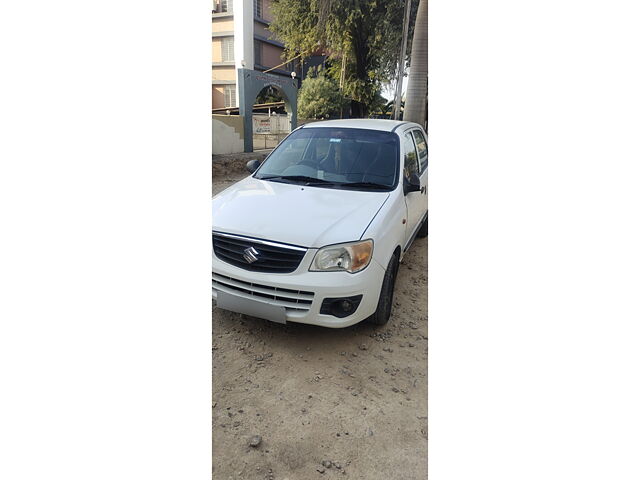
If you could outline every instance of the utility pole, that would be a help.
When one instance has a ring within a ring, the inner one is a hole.
[[[400,56],[398,64],[398,78],[396,84],[396,88],[394,106],[394,113],[393,117],[395,120],[399,120],[401,109],[401,101],[405,59],[410,16],[411,6],[411,0],[405,0],[405,9],[403,29],[403,33]]]

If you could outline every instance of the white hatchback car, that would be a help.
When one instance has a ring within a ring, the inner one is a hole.
[[[213,197],[213,237],[212,292],[219,308],[282,323],[295,322],[331,327],[345,327],[366,319],[380,325],[388,321],[393,301],[393,291],[399,263],[416,236],[427,236],[428,222],[427,181],[428,151],[426,134],[418,124],[398,121],[361,119],[326,121],[308,124],[296,129],[275,148],[261,165],[256,159],[246,165],[253,174]]]

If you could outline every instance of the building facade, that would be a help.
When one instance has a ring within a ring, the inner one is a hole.
[[[212,15],[212,101],[213,109],[238,106],[237,68],[245,68],[260,71],[270,70],[270,73],[290,77],[293,70],[300,76],[299,65],[295,61],[281,66],[284,47],[267,28],[273,19],[271,12],[271,0],[214,0]]]

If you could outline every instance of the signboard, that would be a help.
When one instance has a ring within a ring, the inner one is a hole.
[[[271,133],[271,122],[269,118],[258,118],[254,117],[253,122],[254,123],[253,128],[255,134],[267,134]]]
[[[267,84],[273,84],[277,86],[283,87],[287,85],[295,86],[295,81],[292,79],[286,79],[279,76],[274,75],[270,74],[255,74],[255,79],[259,81],[264,82]]]

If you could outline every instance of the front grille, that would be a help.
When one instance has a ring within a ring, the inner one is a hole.
[[[269,273],[291,273],[297,269],[306,252],[305,248],[284,245],[235,236],[213,233],[213,247],[215,255],[222,261],[243,269],[251,271]],[[257,253],[253,258],[258,260],[251,262],[245,258],[247,250],[253,248]]]
[[[219,291],[239,295],[249,296],[253,299],[284,307],[288,310],[307,311],[310,309],[314,296],[313,292],[274,287],[266,285],[247,282],[212,272],[212,281],[213,289]]]

